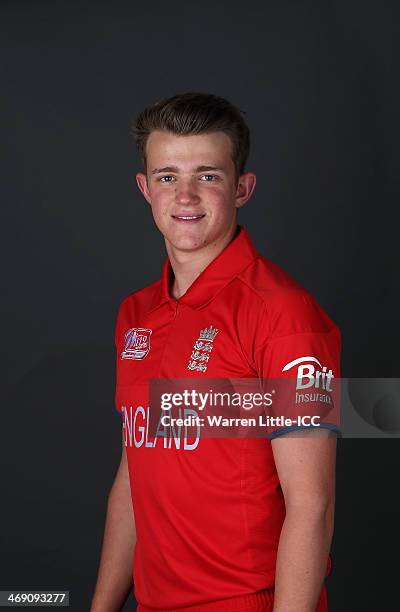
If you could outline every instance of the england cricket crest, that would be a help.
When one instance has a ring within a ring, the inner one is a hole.
[[[193,348],[187,368],[194,371],[204,372],[207,370],[207,366],[213,347],[213,341],[219,330],[211,326],[201,330],[198,338]]]
[[[144,359],[150,350],[150,338],[152,331],[151,329],[143,328],[131,328],[126,331],[124,338],[124,349],[121,354],[121,359],[130,359],[139,360]]]

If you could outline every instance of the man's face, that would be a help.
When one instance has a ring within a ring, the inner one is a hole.
[[[232,144],[229,136],[221,132],[198,135],[178,136],[169,132],[152,131],[147,142],[147,176],[139,172],[136,177],[139,188],[151,206],[155,223],[165,238],[167,245],[176,253],[198,251],[210,245],[216,246],[234,233],[236,225],[236,210],[248,200],[255,185],[255,180],[251,190],[247,184],[250,173],[242,175],[237,186],[235,179],[235,166],[231,156]]]

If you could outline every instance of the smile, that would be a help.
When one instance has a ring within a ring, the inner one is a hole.
[[[198,221],[203,218],[206,214],[202,214],[200,215],[172,215],[173,218],[178,221],[187,222],[191,222]]]

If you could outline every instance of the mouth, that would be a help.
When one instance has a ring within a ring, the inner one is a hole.
[[[199,214],[197,215],[171,215],[173,219],[174,219],[179,222],[188,223],[194,223],[199,221],[206,216],[204,215],[206,214]]]

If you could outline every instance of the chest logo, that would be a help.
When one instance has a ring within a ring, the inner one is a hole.
[[[124,338],[124,349],[121,354],[121,359],[129,359],[140,360],[146,357],[150,350],[150,337],[152,333],[152,329],[142,328],[131,328],[126,331]]]
[[[211,326],[201,330],[198,338],[193,348],[187,368],[193,371],[206,372],[208,363],[213,347],[213,341],[219,330]]]

